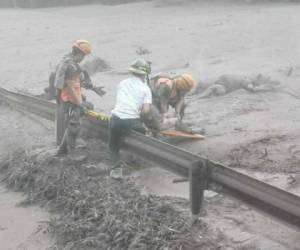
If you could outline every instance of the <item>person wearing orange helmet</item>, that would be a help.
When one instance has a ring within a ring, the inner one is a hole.
[[[182,119],[184,115],[184,112],[186,105],[184,101],[186,95],[196,86],[196,82],[190,74],[183,74],[173,77],[165,76],[161,75],[157,76],[150,81],[150,84],[153,96],[153,103],[163,117],[162,119],[166,121],[165,116],[168,111],[170,106],[174,108],[177,119],[176,122],[176,128],[180,130],[188,130],[182,123]]]
[[[56,118],[56,139],[59,146],[58,155],[66,154],[73,160],[80,160],[75,153],[76,140],[78,137],[80,129],[80,113],[82,106],[81,80],[82,70],[79,64],[87,54],[88,56],[91,52],[91,44],[86,40],[80,39],[73,43],[72,52],[64,57],[57,67],[55,72],[54,83],[56,94],[57,107]]]

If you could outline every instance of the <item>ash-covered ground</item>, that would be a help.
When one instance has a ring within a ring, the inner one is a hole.
[[[180,146],[209,158],[223,163],[238,170],[299,195],[300,191],[299,163],[300,155],[299,140],[300,134],[299,101],[300,54],[299,43],[300,5],[289,2],[240,3],[236,1],[212,2],[207,1],[184,4],[180,0],[170,5],[170,1],[156,1],[112,6],[93,5],[64,8],[53,8],[28,10],[20,9],[0,9],[1,51],[1,87],[13,90],[24,90],[34,94],[40,94],[46,86],[49,74],[65,53],[69,52],[71,43],[78,38],[85,38],[91,41],[94,51],[92,57],[100,57],[112,68],[110,73],[97,72],[92,77],[95,84],[105,86],[107,93],[102,99],[87,91],[87,98],[94,103],[95,109],[108,112],[113,107],[117,83],[127,76],[116,73],[127,68],[129,63],[138,56],[142,56],[152,61],[154,72],[164,71],[180,73],[185,72],[192,73],[199,82],[199,89],[188,98],[188,106],[185,121],[195,127],[204,127],[206,131],[206,140],[182,142]],[[220,195],[208,194],[206,198],[205,207],[207,214],[201,220],[209,226],[209,237],[215,237],[219,230],[224,237],[223,245],[218,241],[224,249],[245,246],[260,249],[299,249],[299,232],[278,224],[235,201],[231,201]],[[1,156],[2,160],[24,148],[29,154],[20,159],[24,160],[38,148],[43,148],[47,151],[55,149],[53,124],[16,113],[1,105]],[[202,99],[201,94],[215,79],[225,74],[253,77],[259,74],[280,82],[279,88],[274,91],[254,93],[241,88],[237,88],[224,95]],[[186,184],[171,184],[173,176],[157,168],[140,170],[137,179],[138,185],[145,184],[148,191],[158,194],[176,194],[186,198]]]

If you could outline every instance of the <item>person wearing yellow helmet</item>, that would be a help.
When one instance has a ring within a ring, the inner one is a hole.
[[[76,156],[75,151],[76,140],[78,137],[80,130],[80,111],[82,107],[81,79],[82,75],[82,70],[79,64],[84,58],[87,55],[91,53],[91,45],[87,40],[79,39],[73,43],[71,53],[66,55],[58,65],[56,68],[55,74],[53,78],[56,95],[57,106],[56,119],[56,135],[57,143],[59,146],[58,155],[66,154],[73,160],[80,160],[78,156]]]
[[[64,70],[69,61],[73,58],[76,62],[80,63],[85,55],[91,54],[91,45],[88,41],[83,39],[80,39],[73,43],[72,49],[72,53],[65,56],[62,61],[56,69],[55,71],[50,73],[49,80],[49,85],[44,90],[43,96],[48,100],[52,100],[56,98],[56,85],[55,80],[63,84],[63,80],[65,72]],[[103,89],[103,87],[98,87],[93,85],[91,79],[87,70],[82,70],[80,75],[80,79],[81,87],[92,90],[100,96],[102,96],[106,93]],[[86,99],[84,95],[82,95],[83,103],[91,107],[93,107],[91,103],[86,102]]]
[[[91,45],[89,41],[82,39],[80,39],[78,40],[73,43],[73,50],[76,49],[80,50],[84,55],[88,55],[91,54],[92,49]]]
[[[184,101],[186,95],[196,86],[196,82],[190,74],[183,74],[173,77],[163,75],[159,75],[152,79],[151,78],[150,84],[152,92],[153,98],[153,103],[162,115],[164,120],[164,115],[168,112],[169,106],[173,107],[175,109],[175,113],[177,118],[176,127],[181,130],[187,130],[182,123],[182,119],[184,115],[184,111],[186,105]]]

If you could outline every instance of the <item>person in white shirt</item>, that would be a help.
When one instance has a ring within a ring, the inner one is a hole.
[[[132,130],[139,131],[137,132],[145,133],[145,129],[140,119],[141,115],[146,115],[149,113],[152,103],[152,94],[150,89],[147,84],[146,78],[150,71],[150,63],[143,59],[137,59],[130,65],[129,72],[131,73],[130,77],[120,82],[117,88],[117,97],[115,106],[111,113],[113,114],[110,122],[109,145],[109,149],[114,166],[114,168],[120,167],[120,158],[119,153],[121,145],[122,137],[127,134]]]

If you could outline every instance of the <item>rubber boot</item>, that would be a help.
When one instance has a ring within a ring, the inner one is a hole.
[[[61,144],[63,140],[64,135],[66,131],[67,124],[66,117],[64,110],[63,104],[56,104],[58,105],[56,109],[56,129],[55,131],[56,135],[56,139],[57,145],[61,145]]]
[[[83,149],[87,147],[87,143],[80,137],[78,137],[76,141],[76,148],[79,148]]]
[[[110,177],[114,179],[122,179],[123,177],[123,166],[120,160],[116,162],[115,163],[113,166],[111,171],[110,172]]]
[[[109,150],[109,152],[111,164],[113,166],[117,165],[120,161],[120,157],[119,153],[114,152],[111,150]]]
[[[67,147],[67,132],[66,130],[63,136],[57,152],[56,155],[57,156],[62,156],[67,155],[68,152]]]
[[[76,123],[72,124],[70,124],[67,131],[67,144],[68,158],[72,161],[76,162],[80,162],[86,159],[87,157],[84,155],[80,155],[76,154],[75,150],[76,148],[76,140],[78,136],[79,132],[79,127],[80,125]]]
[[[110,171],[110,178],[119,180],[123,178],[123,170],[120,166],[119,168],[115,168]]]

